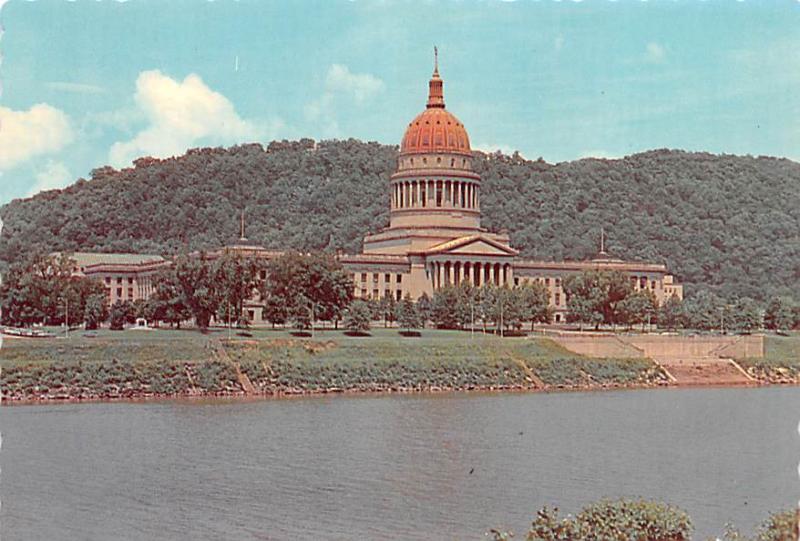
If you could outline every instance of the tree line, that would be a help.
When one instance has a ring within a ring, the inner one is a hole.
[[[178,256],[170,267],[162,270],[153,278],[154,289],[149,298],[107,306],[106,290],[100,281],[73,275],[73,263],[68,254],[32,257],[26,263],[11,265],[0,288],[0,305],[4,325],[23,326],[38,324],[79,326],[92,330],[105,323],[118,330],[139,318],[178,327],[190,320],[201,330],[212,325],[249,326],[247,304],[252,301],[262,307],[262,318],[266,323],[310,330],[319,320],[363,334],[376,320],[411,331],[428,325],[448,329],[478,329],[504,332],[517,331],[553,321],[548,290],[539,282],[499,287],[492,284],[476,287],[467,283],[442,288],[429,297],[426,293],[414,302],[408,295],[399,301],[390,295],[379,299],[353,299],[354,284],[343,266],[331,255],[288,253],[271,261],[228,251],[213,257],[202,253]],[[778,330],[800,327],[800,305],[785,297],[775,297],[764,303],[745,297],[723,298],[712,292],[702,291],[682,301],[672,296],[659,305],[652,290],[635,290],[629,277],[620,272],[591,270],[564,278],[563,289],[566,297],[567,321],[581,328],[646,328],[714,330],[749,332],[763,328]]]

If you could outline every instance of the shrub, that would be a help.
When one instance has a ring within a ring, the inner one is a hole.
[[[692,528],[691,521],[687,514],[681,510],[661,503],[642,500],[633,501],[621,499],[614,501],[604,500],[585,508],[577,516],[559,519],[557,509],[550,510],[546,508],[539,511],[527,536],[528,541],[559,541],[563,540],[578,541],[614,540],[625,541],[689,541]]]

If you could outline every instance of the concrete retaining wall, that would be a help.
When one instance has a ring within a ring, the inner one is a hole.
[[[607,335],[571,336],[559,335],[561,336],[548,336],[561,346],[571,351],[588,357],[611,358],[641,358],[646,357],[645,353],[640,349],[635,346],[625,342],[614,336]]]
[[[608,357],[627,358],[636,357],[679,358],[686,359],[716,357],[731,358],[764,357],[764,337],[760,335],[736,336],[672,336],[650,335],[625,335],[617,336],[607,335],[577,336],[560,335],[552,338],[558,343],[573,352],[592,357]]]

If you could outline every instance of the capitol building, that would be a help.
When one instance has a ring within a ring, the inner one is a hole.
[[[675,282],[664,264],[626,261],[610,257],[601,246],[598,256],[590,260],[573,262],[551,262],[520,259],[507,234],[489,231],[481,226],[481,178],[472,168],[473,158],[467,130],[458,118],[446,109],[443,85],[437,62],[429,82],[426,108],[409,123],[402,139],[396,170],[390,180],[390,222],[388,227],[363,239],[363,253],[339,258],[353,277],[356,297],[377,298],[392,295],[399,299],[407,293],[415,299],[424,294],[431,296],[437,289],[466,282],[476,286],[490,284],[511,286],[533,281],[541,282],[548,290],[555,323],[565,321],[566,302],[561,282],[569,275],[588,270],[616,270],[628,275],[635,290],[651,290],[659,303],[674,295],[682,299],[683,287]]]
[[[511,244],[507,234],[488,230],[481,226],[481,178],[472,168],[473,157],[466,127],[445,107],[444,88],[437,61],[429,83],[426,108],[408,124],[402,139],[395,172],[390,176],[390,221],[386,228],[363,239],[362,254],[337,256],[354,281],[354,297],[371,299],[431,296],[440,288],[467,283],[477,286],[488,284],[515,286],[528,282],[540,282],[548,290],[555,323],[565,322],[567,309],[562,283],[567,276],[589,270],[619,271],[628,276],[634,289],[652,291],[659,304],[672,296],[683,298],[683,290],[662,263],[626,261],[609,256],[602,247],[596,257],[588,260],[555,262],[521,259]],[[105,282],[110,303],[148,297],[152,275],[170,262],[157,256],[73,253],[76,272]],[[230,251],[267,259],[279,257],[281,252],[241,242],[220,249],[211,256]],[[255,325],[262,322],[262,306],[257,298],[245,305],[246,317]]]

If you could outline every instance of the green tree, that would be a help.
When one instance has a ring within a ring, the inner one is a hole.
[[[107,299],[104,294],[95,294],[88,297],[85,304],[84,313],[83,317],[86,330],[96,330],[104,322],[108,319],[108,312]]]
[[[126,324],[130,323],[131,319],[133,319],[134,311],[132,303],[125,301],[118,301],[110,308],[110,330],[122,330]]]
[[[220,301],[218,308],[218,320],[231,324],[240,325],[244,323],[245,312],[244,303],[255,296],[258,292],[261,272],[266,270],[266,266],[261,259],[232,252],[226,252],[214,262],[215,283]]]
[[[432,302],[430,297],[426,293],[422,293],[416,302],[416,307],[419,313],[422,328],[425,328],[427,322],[431,319],[432,315]]]
[[[617,324],[621,322],[620,303],[633,292],[629,279],[619,271],[603,271],[591,270],[567,277],[564,281],[563,289],[567,297],[568,321],[591,325],[598,329],[600,324]]]
[[[408,331],[419,328],[421,325],[421,320],[418,308],[411,298],[410,294],[407,293],[400,303],[396,303],[396,318],[400,326],[404,328]]]
[[[461,328],[469,321],[470,317],[468,300],[465,295],[466,290],[464,288],[452,286],[446,286],[436,291],[432,300],[431,318],[435,325],[440,328],[451,329]]]
[[[392,323],[393,323],[396,317],[398,303],[392,295],[388,295],[381,298],[379,302],[379,308],[381,316],[384,321],[384,326],[387,327]]]
[[[69,254],[49,255],[34,254],[22,263],[12,265],[3,277],[3,282],[0,288],[0,304],[3,310],[3,322],[10,325],[27,326],[36,323],[44,323],[58,325],[65,323],[68,317],[68,326],[76,326],[83,322],[87,299],[94,295],[105,295],[105,289],[95,280],[73,275],[74,262]]]
[[[760,329],[763,325],[762,311],[760,305],[752,299],[744,297],[738,299],[727,308],[725,318],[727,322],[726,327],[737,332],[751,332]]]
[[[303,255],[295,253],[288,253],[270,262],[270,270],[265,293],[283,302],[291,319],[302,328],[310,327],[312,319],[320,318],[333,319],[351,303],[353,294],[353,284],[339,262],[327,255]]]
[[[186,301],[185,293],[174,268],[169,268],[160,272],[153,278],[154,290],[147,302],[153,320],[167,323],[171,326],[176,326],[180,328],[182,322],[192,318],[192,313]]]
[[[369,331],[370,327],[370,322],[372,318],[372,312],[366,301],[358,299],[352,302],[346,312],[344,324],[349,331],[361,333],[365,333]]]
[[[656,323],[658,306],[657,300],[654,294],[651,290],[640,290],[629,295],[619,303],[619,322],[626,324],[630,327],[641,324],[643,331],[645,323]]]
[[[180,256],[176,259],[174,267],[175,276],[183,304],[188,308],[195,320],[196,325],[202,330],[207,329],[213,316],[217,313],[220,305],[221,296],[217,281],[217,276],[213,265],[206,257],[204,253],[197,257]]]
[[[764,317],[764,324],[767,329],[773,330],[790,329],[794,327],[796,322],[795,315],[795,304],[792,299],[784,297],[773,297],[767,305]]]
[[[657,321],[660,326],[669,330],[673,330],[684,327],[686,318],[684,311],[683,302],[677,296],[673,295],[666,299],[659,308]]]
[[[684,300],[683,305],[686,318],[687,327],[700,330],[707,330],[718,329],[724,324],[725,308],[724,302],[715,294],[709,291],[702,290]]]
[[[267,295],[265,298],[261,297],[264,304],[263,313],[263,317],[274,327],[279,324],[285,324],[289,318],[289,315],[287,307],[279,297],[272,295]]]
[[[552,318],[552,310],[549,304],[549,296],[546,287],[542,284],[538,282],[524,283],[517,291],[520,299],[522,312],[521,318],[526,321],[530,321],[531,329],[533,331],[535,323],[549,323]]]

